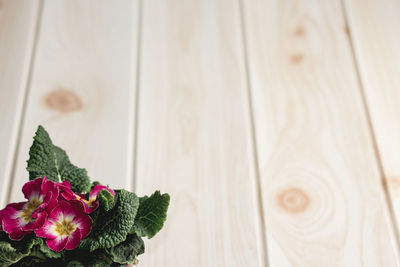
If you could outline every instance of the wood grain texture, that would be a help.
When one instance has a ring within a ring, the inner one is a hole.
[[[263,248],[260,244],[259,222],[255,192],[253,158],[243,52],[240,25],[238,2],[228,0],[218,1],[208,0],[204,1],[190,0],[186,1],[170,0],[166,1],[146,0],[143,4],[143,18],[140,78],[137,161],[137,190],[140,195],[149,194],[158,189],[171,194],[171,204],[166,225],[159,235],[147,243],[147,251],[140,259],[142,266],[186,266],[263,266],[262,257]]]
[[[17,1],[0,1],[0,123],[1,127],[0,134],[0,139],[2,143],[0,151],[0,206],[2,207],[5,201],[7,195],[8,185],[12,171],[14,155],[16,151],[16,147],[19,128],[27,82],[32,51],[34,44],[35,29],[38,13],[39,1]]]
[[[376,140],[392,202],[394,212],[397,219],[398,229],[400,220],[400,79],[399,75],[400,65],[400,2],[393,0],[374,1],[370,0],[363,1],[349,0],[345,2],[350,31],[357,61],[374,132],[376,136]]]
[[[137,28],[137,1],[122,0],[118,1],[45,1],[36,54],[22,135],[21,145],[18,154],[18,162],[13,184],[12,200],[22,199],[21,186],[29,178],[25,169],[30,145],[38,124],[42,124],[47,129],[55,143],[67,150],[73,164],[87,168],[92,180],[98,180],[115,188],[121,187],[132,188],[133,123],[134,118]]]
[[[243,1],[250,77],[255,120],[266,223],[269,260],[272,267],[301,266],[399,266],[398,249],[395,244],[392,226],[384,194],[360,93],[340,2],[328,0],[302,1],[257,0]]]

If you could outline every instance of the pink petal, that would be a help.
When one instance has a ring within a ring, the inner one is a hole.
[[[2,226],[3,230],[9,234],[11,234],[14,232],[21,232],[22,230],[21,228],[22,224],[20,219],[14,219],[7,217],[8,218],[3,218],[2,222]]]
[[[68,202],[69,206],[68,212],[67,210],[66,212],[66,216],[74,217],[79,216],[80,213],[83,212],[83,207],[79,200],[78,202],[77,200]]]
[[[86,201],[86,199],[82,198],[78,200],[77,201],[79,202],[82,209],[85,213],[90,213],[89,211],[89,207]]]
[[[99,204],[98,200],[94,201],[89,203],[91,204],[86,206],[88,207],[85,210],[85,212],[89,214],[96,210],[98,208]]]
[[[65,246],[68,240],[67,236],[61,236],[63,237],[58,237],[54,239],[46,239],[46,243],[50,249],[54,251],[59,252],[64,249]]]
[[[45,197],[44,202],[48,204],[47,205],[45,209],[49,214],[53,208],[57,205],[58,201],[59,192],[58,191],[56,188],[52,188],[52,190],[51,191],[47,191]]]
[[[48,217],[51,220],[58,222],[62,222],[63,219],[65,214],[67,214],[70,207],[70,205],[68,202],[64,201],[59,201],[59,202],[51,212]]]
[[[41,186],[40,188],[42,192],[45,192],[52,189],[53,188],[55,188],[55,183],[53,181],[47,180],[47,178],[45,175],[42,180]]]
[[[71,188],[71,186],[69,182],[64,180],[64,181],[61,182],[63,183],[56,183],[56,187],[57,187],[62,191],[70,190]]]
[[[23,208],[27,202],[22,202],[18,203],[12,203],[7,205],[4,209],[0,211],[1,225],[1,229],[5,232],[9,234],[10,239],[14,240],[18,240],[22,239],[25,235],[29,233],[29,232],[26,233],[22,231],[21,227],[25,224],[24,223],[20,217],[19,219],[20,212]]]
[[[27,223],[24,223],[23,219],[19,218],[21,211],[25,206],[28,202],[21,202],[19,203],[11,203],[7,205],[4,209],[0,211],[1,225],[1,229],[9,234],[9,238],[13,240],[20,240],[26,235],[30,233],[31,232],[23,231],[21,227],[22,227]]]
[[[14,230],[11,229],[19,228],[24,224],[19,216],[21,212],[22,208],[23,209],[27,202],[20,202],[18,203],[13,203],[9,204],[2,210],[1,211],[1,217],[2,217],[1,221],[3,230],[10,233]]]
[[[26,199],[32,199],[30,198],[35,197],[39,198],[41,190],[41,188],[42,178],[35,178],[37,179],[28,182],[23,185],[22,192],[23,192]]]
[[[48,203],[42,203],[32,214],[32,218],[36,219],[38,218],[38,214],[42,212],[48,208]]]
[[[81,203],[82,207],[86,210],[88,209],[87,205],[85,202],[85,196],[81,194],[75,193],[71,191],[66,191],[61,193],[61,198],[58,199],[60,200],[67,201],[71,203],[73,202],[71,201],[76,201]]]
[[[47,213],[46,212],[42,212],[37,214],[37,219],[34,220],[30,222],[24,226],[20,227],[25,231],[31,231],[37,229],[38,229],[42,226],[45,221],[47,217]]]
[[[58,188],[54,182],[46,180],[46,178],[44,178],[42,184],[41,191],[44,196],[44,202],[48,204],[47,208],[46,206],[46,211],[49,212],[54,208],[58,201],[57,200],[59,193],[59,192]]]
[[[76,224],[78,229],[80,229],[82,237],[82,239],[86,237],[91,231],[93,221],[90,216],[89,216],[86,214],[81,214],[81,215],[76,217],[73,219],[73,223]]]
[[[63,183],[57,183],[56,186],[60,191],[60,200],[64,200],[63,199],[68,201],[69,200],[75,199],[74,193],[70,188],[70,183],[66,181],[61,182]]]
[[[16,230],[9,234],[9,238],[12,240],[16,241],[20,241],[24,236],[30,233],[31,232]]]
[[[81,232],[78,227],[68,238],[68,240],[65,246],[65,249],[70,250],[75,249],[80,243],[82,238],[81,236]]]
[[[81,200],[72,200],[68,202],[75,207],[74,209],[70,211],[70,214],[73,214],[74,216],[78,216],[81,212],[86,213],[86,211],[88,208],[85,202]]]
[[[65,191],[60,194],[64,199],[68,201],[71,200],[76,199],[76,197],[75,197],[73,192],[71,191]]]
[[[4,212],[7,217],[7,213],[11,211],[15,211],[13,212],[19,211],[23,209],[27,203],[26,200],[25,202],[11,203],[7,205],[5,209],[2,210],[8,210]]]
[[[41,228],[37,229],[34,231],[37,236],[39,237],[51,239],[54,239],[60,236],[55,232],[55,225],[52,221],[48,220],[43,224],[43,225]]]
[[[67,213],[69,210],[71,206],[70,202],[64,201],[59,201],[58,205],[56,206],[59,206],[64,213]]]

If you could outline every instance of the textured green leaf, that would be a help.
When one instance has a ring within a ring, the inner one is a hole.
[[[0,266],[9,266],[14,263],[18,262],[18,261],[28,255],[19,252],[8,243],[7,243],[3,241],[1,242],[0,243]]]
[[[31,180],[38,177],[47,176],[48,179],[57,182],[60,180],[66,180],[71,183],[71,187],[73,191],[83,193],[88,192],[90,188],[90,180],[85,169],[79,168],[72,164],[64,150],[54,145],[45,129],[41,126],[39,126],[32,145],[29,152],[30,157],[28,161],[27,170],[29,172],[29,176]]]
[[[38,245],[43,241],[39,238],[35,237],[31,235],[25,237],[20,241],[16,241],[6,240],[8,239],[4,233],[5,232],[0,232],[0,266],[9,266],[15,263],[28,256],[31,252],[33,246]]]
[[[103,211],[109,211],[114,205],[113,206],[114,200],[114,196],[108,191],[104,189],[105,190],[101,190],[98,195],[99,204],[99,208]]]
[[[98,208],[91,217],[95,218],[91,234],[81,242],[79,248],[88,249],[91,251],[102,248],[109,248],[115,246],[126,239],[127,235],[132,227],[135,219],[139,204],[139,198],[133,193],[123,190],[116,190],[115,203],[112,209],[107,212],[101,212]]]
[[[112,262],[105,250],[102,249],[91,252],[86,251],[88,250],[77,249],[73,249],[75,250],[66,251],[65,255],[64,256],[64,265],[72,267],[74,266],[79,267],[83,266],[88,267],[94,267],[111,266]]]
[[[125,241],[121,243],[114,247],[107,249],[107,251],[110,257],[115,263],[126,264],[132,264],[136,262],[137,262],[136,257],[139,255],[144,253],[145,249],[143,240],[135,234],[131,234],[129,235],[128,235]]]
[[[63,253],[61,252],[57,252],[52,250],[47,246],[45,242],[42,242],[42,243],[39,248],[39,250],[45,257],[49,258],[58,259],[62,257]]]
[[[170,198],[169,194],[160,194],[160,191],[157,191],[149,197],[147,196],[140,198],[140,204],[135,221],[134,225],[130,232],[135,233],[139,236],[146,236],[151,239],[155,234],[161,230],[163,226],[167,216],[167,212],[169,204]]]

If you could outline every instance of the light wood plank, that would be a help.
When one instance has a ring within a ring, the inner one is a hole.
[[[147,0],[143,2],[143,17],[141,65],[140,70],[137,169],[137,191],[141,194],[149,194],[157,189],[170,193],[172,197],[166,225],[159,235],[147,243],[147,252],[141,259],[143,266],[186,266],[262,266],[262,249],[259,232],[251,141],[243,51],[240,29],[238,2],[227,0],[218,1],[176,0],[159,1]]]
[[[250,76],[255,116],[256,131],[266,222],[270,267],[349,266],[399,266],[398,253],[389,214],[381,184],[380,177],[359,89],[350,47],[347,37],[342,9],[340,1],[320,0],[302,1],[257,0],[244,2]]]
[[[17,139],[27,82],[32,51],[34,43],[35,29],[38,17],[39,1],[24,1],[20,0],[12,1],[0,1],[0,123],[1,127],[0,132],[0,139],[2,143],[0,151],[0,209],[5,203],[14,161],[14,155],[16,151]]]
[[[376,136],[376,140],[392,202],[393,209],[397,220],[397,227],[399,230],[400,216],[400,78],[399,74],[400,66],[400,2],[393,0],[374,1],[370,0],[361,1],[355,0],[347,0],[345,5],[349,22],[349,26],[362,82],[374,132]]]
[[[133,133],[136,61],[137,25],[137,1],[124,0],[116,1],[51,1],[44,2],[43,15],[26,114],[12,194],[12,200],[22,199],[20,188],[28,178],[25,161],[28,157],[28,151],[38,124],[42,124],[49,132],[55,144],[65,148],[69,154],[72,162],[79,166],[87,168],[92,180],[98,180],[115,188],[122,187],[131,189],[132,177]]]

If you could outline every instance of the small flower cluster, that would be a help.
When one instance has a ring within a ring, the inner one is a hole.
[[[86,236],[90,233],[93,222],[89,214],[99,207],[98,195],[101,190],[107,190],[115,197],[114,191],[103,185],[96,185],[90,192],[87,200],[84,195],[72,192],[70,183],[66,181],[58,183],[48,180],[44,177],[27,182],[22,189],[24,196],[28,201],[8,204],[4,209],[0,210],[0,230],[6,232],[11,240],[21,240],[24,236],[33,232],[39,237],[45,238],[47,246],[54,251],[60,252],[64,249],[70,250],[75,249]]]

